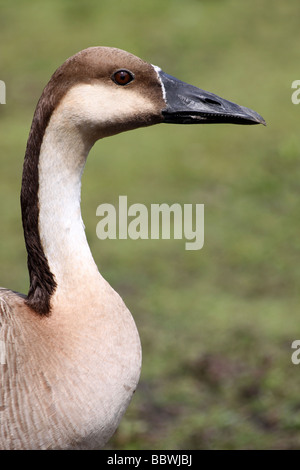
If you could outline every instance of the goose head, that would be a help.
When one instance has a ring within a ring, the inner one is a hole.
[[[144,61],[134,55],[119,49],[107,47],[91,47],[80,52],[66,61],[54,74],[44,92],[44,98],[51,96],[52,107],[56,108],[61,100],[63,105],[59,107],[59,112],[63,120],[63,126],[67,129],[69,125],[74,125],[85,133],[85,138],[89,135],[92,141],[128,130],[160,123],[190,124],[221,123],[250,124],[265,124],[264,119],[254,111],[245,107],[235,104],[216,95],[181,81],[164,72],[158,67]]]

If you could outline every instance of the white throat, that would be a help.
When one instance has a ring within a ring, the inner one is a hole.
[[[59,288],[66,287],[67,289],[74,288],[84,279],[89,283],[89,277],[101,277],[95,264],[86,237],[80,209],[81,185],[81,179],[87,156],[93,142],[88,140],[74,124],[62,106],[52,116],[46,130],[41,148],[39,163],[39,227],[41,243],[51,271],[54,276]]]

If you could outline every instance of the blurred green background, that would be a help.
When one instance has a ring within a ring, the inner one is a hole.
[[[300,177],[299,107],[291,103],[291,82],[300,78],[299,63],[300,5],[298,0],[272,0],[244,2],[236,0],[135,0],[124,2],[114,0],[88,1],[64,0],[16,2],[0,2],[0,77],[7,85],[7,105],[0,105],[0,137],[1,167],[0,190],[0,242],[1,285],[24,292],[28,287],[25,251],[20,218],[19,197],[23,157],[34,108],[43,88],[53,72],[67,57],[88,46],[107,45],[128,50],[179,78],[257,111],[266,119],[268,126],[156,126],[119,135],[99,142],[91,152],[83,179],[82,210],[89,242],[101,273],[121,295],[135,318],[143,345],[143,368],[139,387],[120,427],[106,448],[113,449],[300,449],[300,367],[291,363],[291,342],[300,337],[299,311],[300,259],[299,215]],[[119,195],[128,195],[128,203],[200,203],[205,204],[205,245],[201,251],[185,251],[183,240],[99,241],[96,236],[96,207],[103,202],[117,204]]]

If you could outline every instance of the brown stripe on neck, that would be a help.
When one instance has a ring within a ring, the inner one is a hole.
[[[23,169],[21,196],[22,220],[26,247],[28,256],[27,261],[30,279],[30,286],[26,302],[26,304],[39,314],[46,315],[50,313],[50,299],[56,288],[56,283],[53,275],[50,270],[40,239],[38,221],[39,223],[39,203],[38,199],[39,181],[39,156],[44,134],[52,113],[56,105],[56,100],[53,100],[53,94],[49,93],[49,83],[43,93],[38,103],[34,116],[27,144]]]
[[[50,300],[57,286],[54,276],[50,270],[49,265],[42,246],[39,231],[39,202],[38,198],[39,184],[39,157],[42,143],[47,126],[54,110],[68,90],[76,83],[80,81],[85,81],[86,75],[86,70],[82,62],[78,68],[77,58],[81,54],[77,54],[69,59],[55,72],[44,90],[36,108],[27,144],[23,169],[21,196],[22,219],[25,241],[28,257],[27,261],[30,279],[30,287],[26,300],[26,304],[36,312],[41,315],[48,315],[50,312]]]

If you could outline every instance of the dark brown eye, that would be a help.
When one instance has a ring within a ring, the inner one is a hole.
[[[126,70],[119,70],[113,74],[112,78],[115,83],[123,86],[129,84],[134,78],[133,74],[130,72]]]

